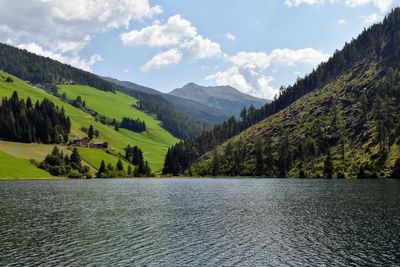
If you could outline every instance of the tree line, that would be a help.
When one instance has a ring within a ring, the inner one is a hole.
[[[60,109],[54,105],[54,103],[47,99],[40,102],[36,101],[34,105],[29,97],[25,100],[19,98],[17,92],[14,92],[10,98],[3,98],[0,107],[0,138],[11,141],[24,142],[29,143],[33,142],[50,144],[48,143],[62,143],[68,141],[68,135],[71,129],[71,122],[69,117],[67,117],[63,108]]]
[[[140,120],[141,119],[132,119],[124,117],[123,118],[119,127],[122,128],[130,130],[136,132],[140,133],[146,131],[146,126],[145,122]]]
[[[16,48],[6,44],[0,43],[0,69],[19,78],[35,84],[44,83],[51,84],[74,83],[81,84],[85,84],[104,91],[113,91],[118,90],[118,86],[102,79],[96,75],[89,72],[78,69],[66,64],[61,63],[57,61],[31,53],[26,50]]]
[[[140,148],[136,146],[132,147],[129,144],[125,149],[125,154],[124,158],[129,164],[125,170],[123,163],[121,159],[119,159],[114,167],[111,163],[105,164],[103,159],[101,163],[97,173],[97,178],[112,178],[121,177],[125,178],[130,177],[149,177],[154,176],[149,166],[148,162],[144,160],[143,153]]]

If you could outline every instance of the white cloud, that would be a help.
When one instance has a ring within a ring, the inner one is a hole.
[[[274,80],[273,77],[262,74],[260,74],[255,77],[246,70],[240,68],[236,66],[234,66],[223,71],[219,71],[216,73],[208,76],[204,79],[211,82],[215,85],[224,86],[228,85],[233,87],[244,93],[252,95],[258,97],[268,99],[273,99],[274,96],[279,90],[273,87],[270,83]]]
[[[157,6],[151,6],[148,0],[67,0],[38,0],[26,1],[0,0],[0,40],[6,40],[14,45],[29,49],[36,53],[41,54],[74,66],[88,70],[100,59],[96,54],[89,60],[81,59],[78,55],[79,51],[89,43],[93,34],[106,31],[111,29],[123,27],[128,27],[131,21],[136,20],[142,20],[153,16],[162,12],[161,7]]]
[[[182,60],[182,54],[179,50],[174,48],[167,51],[156,54],[153,58],[144,65],[141,69],[143,72],[147,72],[154,69],[159,69],[166,66],[170,65],[177,64]]]
[[[389,11],[394,5],[395,1],[396,0],[346,0],[346,5],[353,7],[361,6],[365,5],[372,4],[380,10],[381,13]]]
[[[347,23],[347,20],[343,19],[340,19],[337,23],[337,25],[347,25],[348,21]]]
[[[311,48],[305,48],[297,50],[287,49],[277,49],[273,50],[269,56],[269,60],[270,64],[282,65],[286,65],[293,66],[298,64],[315,65],[319,63],[328,59],[330,55],[322,52],[318,50]]]
[[[245,78],[240,72],[238,67],[232,67],[224,71],[220,71],[214,74],[208,76],[204,79],[214,81],[216,85],[228,85],[240,90],[241,91],[245,93],[250,93],[253,89],[251,85],[247,83],[246,79]]]
[[[91,67],[96,63],[103,60],[103,59],[100,55],[96,54],[91,57],[88,59],[83,59],[78,56],[74,56],[70,57],[64,55],[60,53],[57,53],[43,49],[41,46],[35,43],[30,43],[26,44],[22,44],[18,45],[18,48],[25,49],[35,54],[40,55],[46,57],[48,57],[66,64],[72,65],[73,66],[87,71],[91,71]]]
[[[219,44],[210,40],[199,35],[194,37],[191,41],[186,42],[181,45],[181,47],[187,49],[188,52],[191,58],[196,59],[217,58],[221,56],[222,54]]]
[[[125,46],[141,46],[160,47],[164,47],[176,45],[180,44],[184,40],[188,38],[193,38],[197,33],[197,29],[191,25],[191,22],[182,18],[179,14],[169,18],[167,22],[163,25],[155,24],[144,28],[139,31],[135,30],[125,33],[121,34],[121,40]]]
[[[219,44],[199,34],[196,28],[188,20],[184,19],[179,14],[171,17],[163,24],[158,21],[154,21],[153,25],[145,27],[140,30],[135,30],[121,34],[120,37],[123,44],[127,46],[168,47],[171,48],[169,51],[157,54],[147,63],[142,68],[143,71],[148,71],[159,68],[178,63],[184,58],[195,60],[219,58],[223,55]],[[157,64],[160,62],[164,62],[161,64]]]
[[[148,0],[104,0],[100,1],[94,0],[45,0],[25,1],[22,5],[20,1],[8,0],[0,0],[1,6],[6,8],[0,8],[0,25],[11,30],[7,32],[2,31],[0,34],[0,39],[12,39],[14,43],[25,43],[34,42],[58,52],[75,51],[82,49],[88,42],[93,34],[97,32],[102,32],[113,28],[128,27],[131,20],[140,20],[151,17],[162,12],[160,6],[151,6]]]
[[[41,3],[48,3],[53,16],[64,21],[96,21],[102,28],[110,28],[129,27],[129,22],[133,19],[141,19],[147,17],[151,17],[162,12],[162,10],[160,6],[151,7],[148,0],[104,0],[100,1],[92,0],[42,0]]]
[[[315,65],[329,58],[329,54],[326,54],[318,50],[311,48],[306,48],[304,49],[295,50],[289,49],[275,49],[269,54],[262,52],[240,52],[233,56],[228,59],[230,62],[239,67],[255,71],[264,70],[272,65],[278,66],[279,65],[284,65],[293,66],[299,64]]]
[[[252,70],[256,70],[258,69],[263,70],[267,68],[270,64],[269,56],[266,53],[262,52],[240,52],[235,55],[228,58],[228,61],[239,67],[248,69]]]
[[[226,62],[232,64],[229,68],[225,70],[217,72],[206,77],[205,79],[217,85],[230,85],[245,93],[255,96],[269,99],[273,99],[274,95],[279,92],[279,88],[274,88],[271,84],[274,78],[266,73],[274,73],[283,67],[302,65],[312,66],[313,67],[329,58],[329,55],[312,48],[306,48],[297,50],[287,49],[275,49],[269,54],[262,52],[240,52],[232,56],[226,56]]]
[[[379,16],[375,13],[372,14],[363,16],[359,16],[359,18],[363,20],[365,23],[370,24],[377,22],[379,20]]]
[[[230,33],[226,33],[225,36],[226,39],[232,41],[236,41],[236,36],[234,34]]]
[[[274,88],[270,83],[274,80],[273,77],[269,76],[261,75],[262,76],[258,78],[257,82],[259,90],[258,94],[256,96],[267,99],[272,100],[277,93],[278,93],[279,89]]]
[[[122,72],[125,74],[127,74],[129,71],[129,69],[126,69]]]
[[[294,7],[298,6],[302,4],[315,5],[320,5],[324,3],[324,1],[322,0],[285,0],[285,5],[287,5],[289,7]]]
[[[353,7],[357,7],[367,5],[373,5],[377,8],[383,13],[388,11],[393,7],[394,7],[396,1],[394,0],[343,0],[347,6]],[[290,7],[296,7],[305,4],[316,6],[318,6],[327,3],[334,3],[341,2],[338,0],[285,0],[284,4]]]

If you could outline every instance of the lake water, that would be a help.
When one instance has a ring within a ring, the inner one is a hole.
[[[81,266],[88,264],[110,266],[266,266],[328,265],[333,266],[400,266],[400,181],[388,180],[342,181],[310,180],[250,179],[137,179],[129,180],[10,181],[0,183],[0,266],[19,266],[58,265]]]

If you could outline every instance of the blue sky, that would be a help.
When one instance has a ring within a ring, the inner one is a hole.
[[[167,92],[191,82],[206,85],[231,85],[243,92],[259,97],[272,98],[280,86],[292,84],[296,79],[311,71],[319,63],[360,33],[366,27],[382,19],[389,10],[399,4],[399,0],[253,0],[246,1],[232,0],[104,0],[100,1],[90,0],[31,0],[22,5],[10,0],[0,0],[0,41],[8,43],[102,75],[127,80]]]

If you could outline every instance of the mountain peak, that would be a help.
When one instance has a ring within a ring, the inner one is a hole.
[[[234,88],[230,86],[208,86],[208,87],[199,85],[193,82],[191,82],[180,88],[176,89],[169,93],[169,94],[183,98],[192,100],[208,106],[210,107],[227,110],[233,115],[238,115],[244,107],[248,108],[252,105],[256,107],[260,107],[265,104],[267,100],[258,98],[245,94]]]

